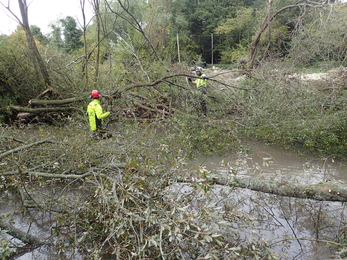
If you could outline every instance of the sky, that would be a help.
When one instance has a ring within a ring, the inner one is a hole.
[[[29,5],[29,24],[38,26],[45,35],[52,31],[49,27],[49,24],[67,16],[72,16],[77,22],[82,21],[82,17],[80,7],[80,0],[26,0]],[[5,34],[9,35],[14,32],[18,24],[11,18],[9,12],[7,11],[0,5],[0,35]],[[0,0],[0,2],[6,5],[9,1],[11,8],[15,13],[20,18],[20,13],[18,9],[18,0]],[[87,20],[92,18],[92,10],[89,1],[85,1],[86,3],[86,18]],[[344,0],[340,2],[345,2],[346,4],[347,0]]]
[[[67,16],[72,16],[77,22],[82,21],[82,13],[80,9],[80,0],[26,0],[29,6],[28,10],[29,20],[29,24],[38,26],[44,34],[51,32],[51,29],[49,28],[49,24],[54,22],[61,18],[65,18]],[[5,34],[9,35],[16,30],[18,23],[12,19],[10,13],[0,4],[0,35]],[[11,8],[15,14],[21,18],[18,6],[18,0],[0,0],[1,3],[7,6],[9,1]],[[86,18],[87,20],[92,18],[92,9],[88,1],[84,1],[86,2]]]

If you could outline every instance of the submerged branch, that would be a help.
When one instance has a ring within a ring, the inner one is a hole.
[[[281,182],[281,183],[260,178],[240,178],[232,176],[226,176],[215,174],[217,175],[210,176],[204,181],[214,183],[214,184],[225,185],[235,187],[245,188],[256,191],[283,196],[290,197],[300,198],[305,199],[311,199],[319,201],[332,201],[347,202],[347,190],[346,186],[341,184],[329,182],[325,182],[314,184],[302,184],[298,185],[287,182]]]
[[[6,223],[4,220],[0,219],[0,229],[5,231],[5,232],[13,237],[18,239],[25,243],[31,245],[29,246],[36,247],[45,244],[44,240],[41,239],[23,231],[15,227],[10,224]]]

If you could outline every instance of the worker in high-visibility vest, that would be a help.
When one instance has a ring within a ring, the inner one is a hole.
[[[93,137],[104,137],[108,138],[111,137],[110,134],[105,135],[105,131],[101,131],[104,129],[102,129],[103,119],[104,119],[110,115],[110,112],[105,112],[104,114],[99,100],[101,96],[100,92],[97,90],[93,90],[89,96],[92,100],[89,104],[87,108],[87,113],[90,126],[90,129],[93,133]]]
[[[194,70],[196,74],[199,78],[193,80],[190,78],[188,78],[189,82],[192,84],[196,85],[197,88],[202,95],[200,97],[200,102],[202,113],[206,116],[207,116],[207,112],[206,99],[205,97],[207,93],[207,79],[206,75],[202,72],[202,68],[200,67],[195,67]]]

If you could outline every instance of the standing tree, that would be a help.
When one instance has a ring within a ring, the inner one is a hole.
[[[83,33],[80,29],[77,28],[77,24],[74,18],[70,16],[68,16],[64,19],[60,20],[64,29],[63,30],[64,41],[66,43],[64,44],[66,52],[70,53],[82,47],[83,46],[83,42],[81,41],[81,37]]]
[[[97,83],[99,74],[100,53],[101,34],[102,18],[100,12],[100,0],[92,0],[91,3],[92,3],[95,15],[96,23],[97,42],[96,57],[95,65],[95,69],[94,82]]]
[[[51,85],[50,77],[47,69],[41,55],[40,54],[36,45],[34,38],[30,29],[28,15],[28,8],[27,1],[25,0],[18,0],[19,7],[21,14],[21,19],[11,10],[9,5],[5,6],[2,2],[1,5],[6,9],[7,9],[20,25],[21,25],[25,32],[28,45],[30,49],[38,67],[43,77],[46,87],[50,87]]]

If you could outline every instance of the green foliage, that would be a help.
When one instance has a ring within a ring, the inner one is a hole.
[[[83,43],[81,39],[83,33],[81,29],[77,28],[77,24],[74,18],[68,15],[65,19],[61,19],[54,24],[50,25],[53,30],[51,38],[50,43],[57,48],[62,50],[67,53],[71,53],[83,47]]]
[[[29,27],[31,28],[30,29],[35,39],[39,41],[41,45],[47,45],[49,41],[48,40],[46,36],[42,33],[40,28],[37,26],[33,25]]]
[[[260,139],[268,143],[279,145],[286,147],[299,147],[309,152],[318,153],[329,155],[333,154],[338,157],[345,158],[347,145],[345,141],[347,128],[345,112],[347,108],[346,96],[343,90],[338,88],[331,92],[326,92],[319,90],[330,87],[329,80],[319,85],[314,81],[303,82],[292,79],[286,75],[280,75],[278,70],[276,76],[272,76],[270,80],[263,81],[258,78],[259,81],[250,79],[243,82],[243,84],[248,85],[252,84],[252,91],[248,91],[247,95],[239,95],[240,104],[243,108],[243,124],[250,126],[245,133],[248,137],[253,138]],[[332,81],[336,81],[336,76],[339,72],[331,72],[330,75]],[[266,76],[262,71],[262,77]]]
[[[305,17],[305,27],[300,27],[291,42],[291,56],[292,58],[298,66],[311,65],[316,62],[343,61],[347,51],[346,24],[341,22],[347,14],[347,11],[344,5],[335,5],[332,9],[330,8],[321,9],[319,13],[312,12]]]
[[[235,48],[226,50],[221,52],[221,62],[225,63],[229,63],[236,64],[242,60],[246,60],[248,59],[249,51],[248,47],[244,45],[240,44],[237,44]]]
[[[33,65],[32,57],[26,43],[25,35],[23,30],[19,30],[10,36],[1,36],[0,43],[0,54],[1,58],[0,65],[0,92],[1,108],[10,105],[27,104],[27,101],[33,97],[37,96],[43,89],[43,81],[41,76]],[[40,44],[38,48],[41,48]]]
[[[62,28],[57,25],[52,24],[51,27],[53,29],[52,34],[50,41],[51,44],[55,47],[59,49],[62,49],[64,45],[64,43],[61,37],[62,32]]]
[[[180,48],[184,51],[186,51],[188,47],[193,45],[197,54],[201,55],[202,59],[211,64],[211,36],[220,23],[223,23],[226,19],[233,18],[240,7],[252,4],[245,1],[241,1],[230,3],[230,1],[216,1],[210,0],[194,2],[195,1],[181,0],[173,2],[169,11],[173,14],[172,19],[172,27],[176,29],[172,32],[178,32],[182,35],[190,36],[192,42],[188,45],[180,44]],[[225,46],[227,46],[231,43],[225,35],[216,35],[214,41],[214,60],[220,60],[220,51],[224,50]],[[177,35],[173,35],[171,37],[173,38]],[[176,18],[178,14],[179,19]]]
[[[9,129],[12,135],[19,139],[25,138],[30,142],[39,139],[54,138],[57,142],[53,145],[49,144],[35,148],[35,153],[16,153],[7,162],[4,171],[11,171],[19,167],[25,169],[35,169],[42,172],[80,174],[94,168],[95,173],[90,176],[80,185],[69,180],[59,182],[70,187],[77,187],[77,192],[72,201],[65,196],[50,200],[44,199],[45,208],[50,208],[51,203],[56,203],[61,208],[68,210],[69,214],[57,214],[57,224],[54,231],[57,236],[57,244],[62,258],[67,248],[78,248],[80,252],[87,256],[92,256],[98,259],[125,256],[134,259],[142,259],[146,257],[158,258],[164,254],[173,259],[179,259],[184,252],[194,258],[210,255],[217,259],[227,255],[242,255],[244,251],[248,254],[257,254],[251,247],[248,249],[231,245],[229,240],[238,236],[231,234],[231,223],[224,220],[224,212],[214,199],[214,194],[209,184],[194,183],[195,190],[181,198],[175,189],[169,192],[178,197],[173,201],[163,198],[163,192],[170,182],[178,180],[186,170],[187,157],[200,151],[220,152],[221,147],[226,151],[233,148],[232,137],[227,129],[222,130],[222,125],[214,125],[212,129],[203,126],[202,122],[176,118],[151,124],[135,122],[117,123],[117,131],[112,139],[96,142],[89,139],[89,133],[84,131],[85,127],[75,122],[59,128],[41,126],[18,129]],[[35,184],[45,186],[45,179],[39,177],[27,182],[26,187]],[[189,176],[204,176],[205,171],[199,169],[189,172]],[[207,197],[197,202],[202,205],[194,213],[190,205],[196,203],[197,198]],[[213,139],[200,150],[197,142],[207,141],[209,136]],[[7,149],[15,148],[16,144],[7,139],[6,144]],[[181,243],[184,239],[186,245],[181,249]],[[36,134],[29,137],[27,132],[33,132]],[[204,252],[200,252],[199,247],[204,247]],[[6,185],[10,185],[9,180]]]
[[[6,239],[0,239],[0,260],[5,260],[9,259],[9,258],[12,254],[12,249],[11,249],[9,241]],[[0,236],[3,237],[5,236],[5,232],[2,230],[0,230]]]
[[[74,18],[68,15],[65,19],[61,19],[61,22],[64,29],[63,32],[65,47],[66,51],[69,53],[82,47],[83,45],[82,41],[81,40],[82,32],[81,30],[77,28],[77,24]]]

